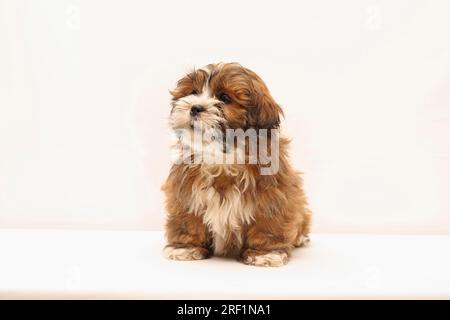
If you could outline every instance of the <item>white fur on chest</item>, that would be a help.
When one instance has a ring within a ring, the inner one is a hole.
[[[248,177],[230,166],[223,165],[221,166],[202,166],[201,176],[193,186],[190,211],[203,216],[203,220],[210,230],[213,236],[214,246],[214,254],[221,255],[227,252],[226,248],[227,238],[232,233],[235,238],[236,245],[242,247],[242,226],[251,222],[253,218],[253,211],[250,205],[245,203],[242,196],[251,181],[247,181]],[[230,175],[234,178],[236,183],[224,192],[220,193],[214,188],[214,179],[223,174]]]

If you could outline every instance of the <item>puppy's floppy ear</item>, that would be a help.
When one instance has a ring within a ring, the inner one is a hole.
[[[280,123],[280,116],[284,114],[281,108],[275,101],[270,94],[265,84],[260,81],[256,80],[253,81],[254,101],[254,105],[250,113],[251,119],[255,127],[263,129],[267,129],[278,128]]]
[[[208,76],[205,70],[198,70],[194,69],[188,73],[182,78],[178,81],[174,90],[169,91],[172,96],[172,99],[175,100],[199,90],[202,88]]]
[[[172,96],[172,100],[176,100],[184,96],[193,90],[193,81],[195,73],[195,69],[193,72],[187,74],[182,78],[177,81],[176,87],[172,90],[169,91]]]

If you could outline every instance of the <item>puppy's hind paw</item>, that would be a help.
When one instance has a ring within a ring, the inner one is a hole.
[[[200,247],[180,247],[169,245],[164,248],[164,256],[168,259],[183,261],[200,260],[208,258],[209,254],[207,249]]]
[[[300,235],[297,239],[294,245],[296,246],[294,247],[303,247],[308,246],[309,242],[310,244],[310,240],[309,236],[305,235]]]

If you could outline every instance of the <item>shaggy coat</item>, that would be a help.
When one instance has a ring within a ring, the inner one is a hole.
[[[296,246],[300,246],[307,240],[310,229],[310,213],[302,186],[300,174],[292,168],[288,160],[288,139],[280,136],[277,147],[278,166],[275,173],[267,175],[261,174],[261,168],[265,166],[258,160],[252,163],[211,163],[190,161],[174,164],[162,189],[166,195],[167,220],[166,227],[167,246],[164,251],[167,258],[178,260],[193,260],[204,259],[212,255],[234,256],[246,264],[262,266],[280,266],[286,264],[291,251]],[[253,129],[257,133],[267,130],[278,130],[282,110],[272,97],[262,79],[253,72],[236,63],[208,65],[204,68],[193,71],[178,81],[176,88],[172,92],[172,108],[170,116],[170,125],[173,130],[183,129],[188,132],[174,144],[179,147],[192,137],[189,132],[193,130],[195,121],[226,136],[226,129]],[[257,135],[258,149],[265,146],[272,155],[272,137],[262,141]],[[202,140],[204,145],[219,145],[220,151],[226,153],[224,140],[214,142]],[[249,143],[232,147],[240,148],[245,156],[245,161],[249,159]],[[192,160],[197,149],[193,147],[187,157]]]

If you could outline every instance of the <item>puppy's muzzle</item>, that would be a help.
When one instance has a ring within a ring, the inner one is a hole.
[[[203,106],[199,105],[195,105],[193,106],[192,106],[190,111],[190,115],[193,117],[197,116],[199,113],[204,111],[206,109]]]

